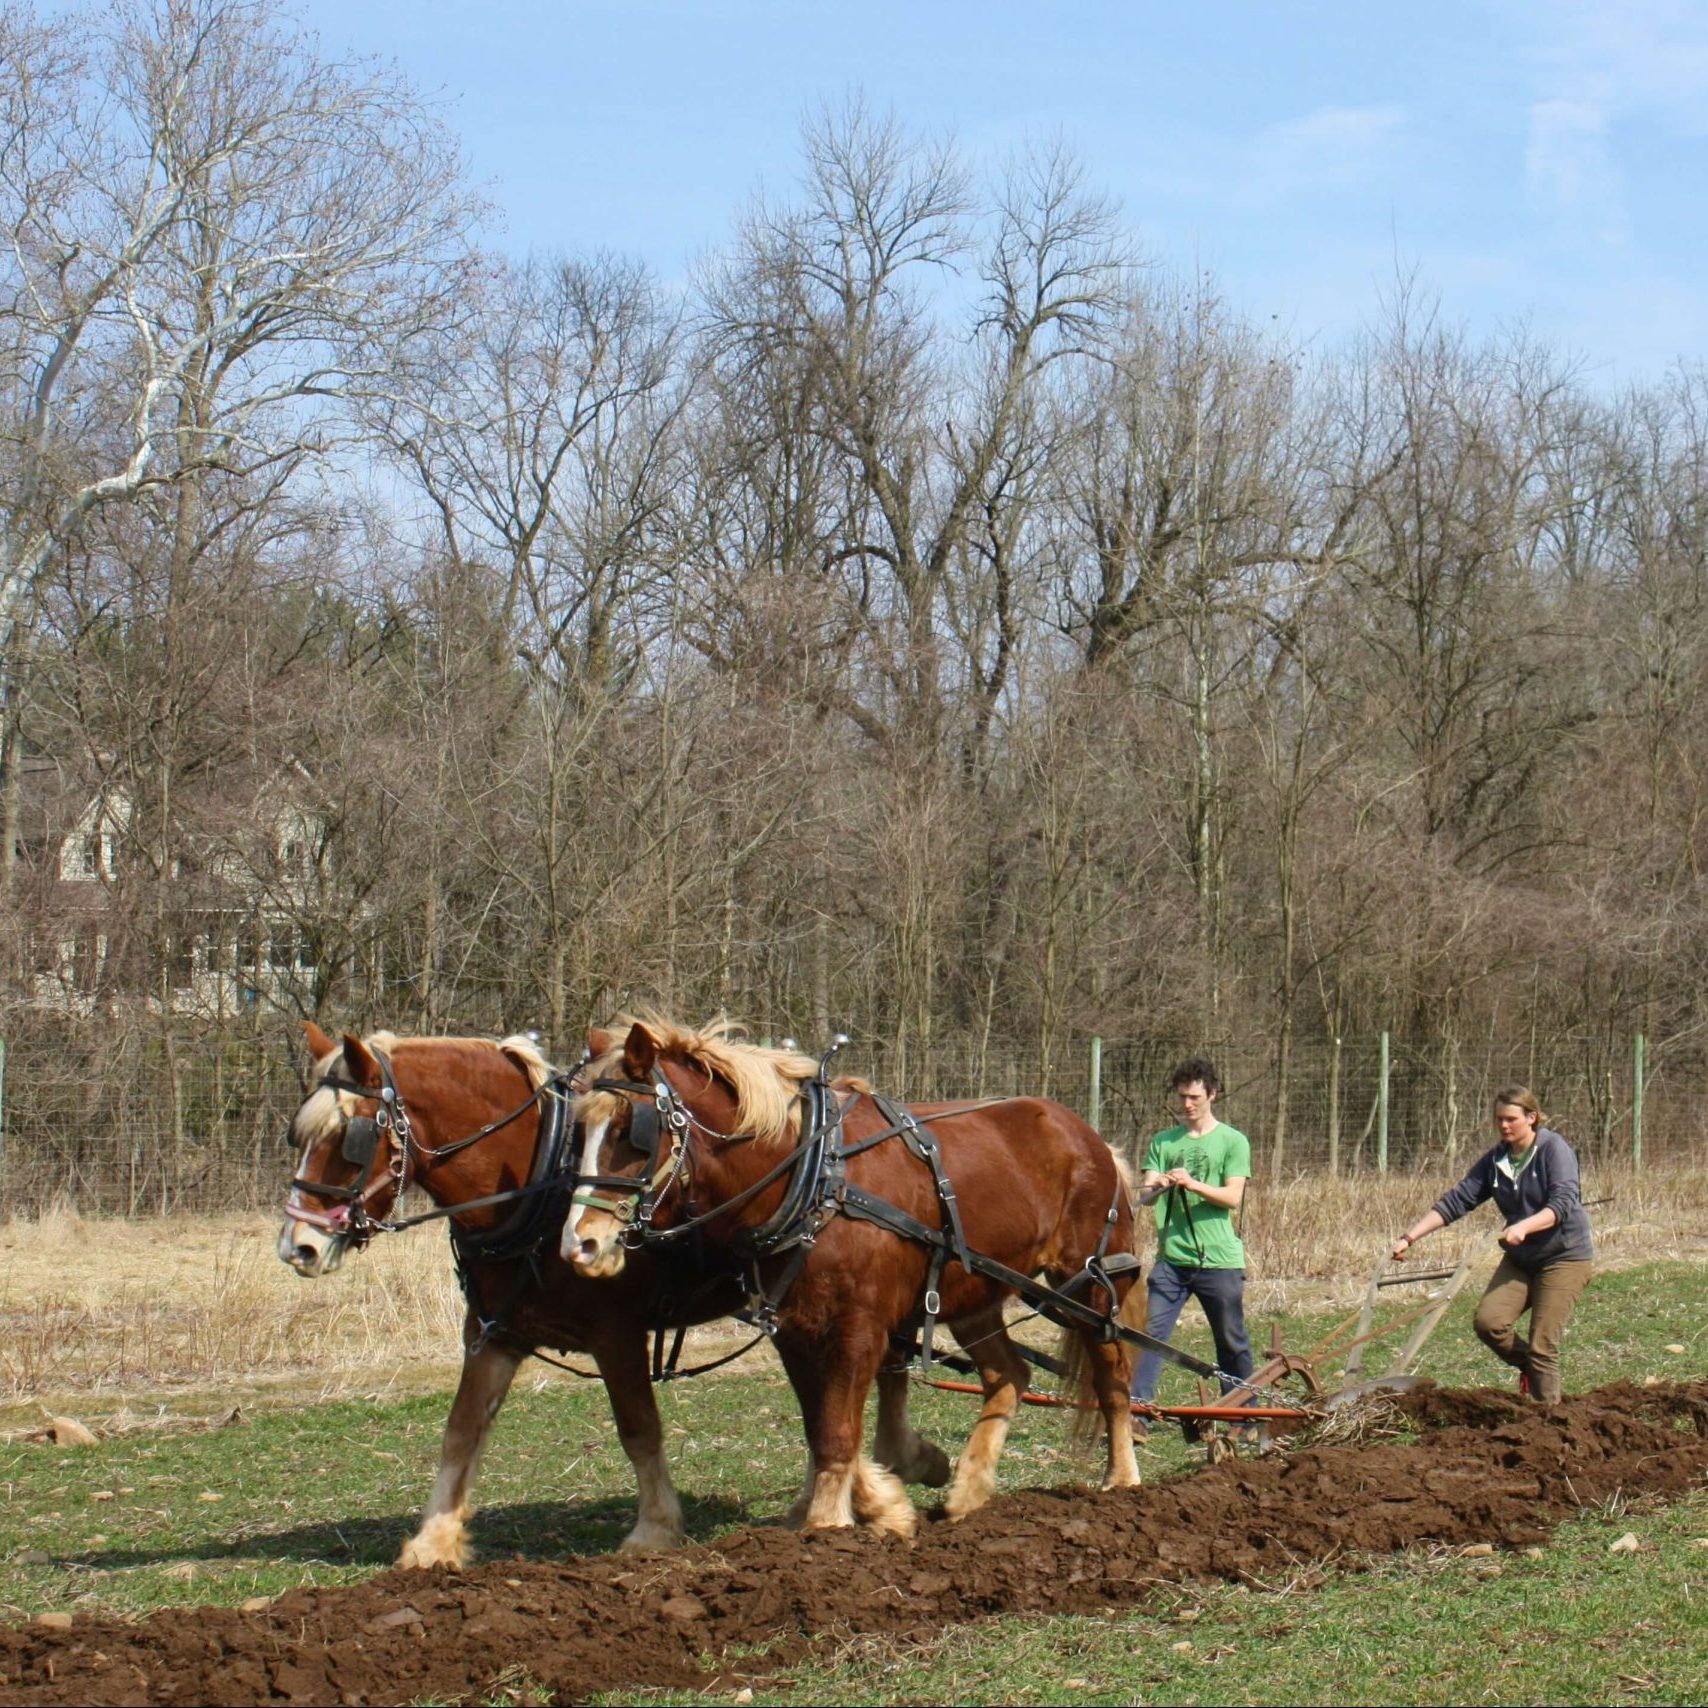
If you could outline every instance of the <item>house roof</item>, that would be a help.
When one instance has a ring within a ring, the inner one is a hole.
[[[99,793],[99,785],[86,774],[62,759],[46,756],[25,756],[20,767],[21,835],[25,858],[37,857],[41,851],[57,851],[60,840],[73,829]]]

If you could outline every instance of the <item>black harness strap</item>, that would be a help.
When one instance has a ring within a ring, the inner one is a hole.
[[[1116,1322],[1112,1313],[1101,1312],[1072,1296],[1092,1280],[1107,1285],[1089,1268],[1056,1289],[974,1250],[958,1260],[969,1270],[1012,1291],[1058,1326],[1093,1331],[1102,1342],[1117,1339],[1151,1352],[1203,1378],[1237,1383],[1237,1379],[1161,1340]],[[947,1248],[945,1236],[890,1203],[851,1184],[841,1193],[840,1208],[850,1216],[871,1222],[916,1243]],[[1128,1272],[1119,1255],[1102,1265],[1105,1278]]]
[[[841,1163],[831,1142],[842,1123],[843,1108],[822,1080],[804,1081],[801,1093],[800,1140],[789,1159],[795,1166],[782,1202],[765,1223],[741,1236],[740,1244],[755,1261],[798,1242],[811,1242],[822,1223],[821,1210],[825,1201],[824,1187],[828,1171]]]
[[[841,1155],[846,1160],[903,1133],[905,1123],[918,1124],[918,1118],[908,1111],[904,1122],[893,1120],[890,1126],[875,1134],[869,1135],[842,1148]],[[1015,1100],[1007,1097],[994,1097],[937,1111],[924,1119],[925,1126]],[[873,1093],[873,1102],[884,1108],[885,1100]]]
[[[536,1253],[550,1234],[560,1227],[567,1208],[567,1192],[574,1172],[564,1164],[570,1126],[565,1114],[569,1075],[558,1074],[537,1091],[541,1113],[529,1178],[524,1186],[457,1206],[457,1214],[510,1200],[517,1206],[512,1216],[489,1230],[470,1230],[451,1219],[450,1237],[459,1257],[497,1263]]]
[[[935,1326],[941,1311],[940,1283],[943,1269],[951,1258],[971,1273],[968,1249],[953,1184],[943,1167],[938,1142],[928,1126],[921,1126],[912,1113],[874,1092],[872,1100],[911,1153],[929,1168],[943,1216],[942,1229],[929,1241],[931,1253],[923,1298],[924,1313],[921,1334],[921,1367],[929,1370]]]
[[[841,1127],[846,1107],[821,1077],[803,1082],[799,1144],[783,1161],[795,1167],[784,1200],[764,1225],[740,1237],[735,1248],[745,1261],[748,1302],[740,1316],[767,1337],[777,1333],[779,1307],[798,1278],[826,1221],[835,1213],[835,1199],[844,1177],[841,1148],[832,1141]],[[767,1284],[762,1272],[763,1261],[790,1252],[787,1261]],[[781,1165],[766,1175],[760,1184],[769,1184],[780,1171]],[[753,1195],[749,1188],[738,1199]]]
[[[899,1361],[885,1366],[887,1371],[902,1372],[915,1368],[918,1364],[920,1349],[918,1337],[892,1333],[888,1343]],[[1014,1349],[1027,1364],[1060,1378],[1067,1374],[1067,1367],[1060,1359],[1015,1341]],[[970,1358],[951,1352],[937,1354],[935,1362],[944,1367],[962,1373],[976,1376],[980,1374],[978,1365]]]

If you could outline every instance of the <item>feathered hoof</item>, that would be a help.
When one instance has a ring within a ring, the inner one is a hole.
[[[994,1484],[982,1481],[962,1485],[952,1490],[944,1502],[944,1513],[949,1522],[956,1523],[983,1507],[990,1500]]]
[[[918,1513],[910,1502],[901,1507],[888,1507],[861,1521],[864,1527],[876,1533],[910,1539],[915,1535],[918,1525]]]
[[[428,1519],[417,1534],[404,1545],[399,1557],[399,1566],[408,1569],[427,1569],[439,1566],[462,1569],[468,1565],[469,1553],[463,1521],[457,1515],[446,1513]]]
[[[918,1515],[899,1478],[886,1469],[869,1461],[862,1461],[856,1469],[851,1492],[853,1513],[859,1523],[876,1533],[911,1538],[917,1529]]]
[[[686,1538],[682,1530],[665,1524],[645,1521],[636,1524],[619,1545],[620,1551],[629,1552],[670,1550],[681,1546]]]

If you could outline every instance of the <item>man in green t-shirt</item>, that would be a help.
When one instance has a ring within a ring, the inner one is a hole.
[[[1194,1056],[1177,1065],[1169,1081],[1182,1123],[1154,1136],[1144,1158],[1140,1203],[1157,1205],[1158,1253],[1149,1277],[1147,1334],[1168,1341],[1188,1298],[1198,1299],[1211,1328],[1225,1393],[1251,1374],[1253,1364],[1243,1316],[1244,1248],[1232,1221],[1250,1174],[1250,1145],[1245,1135],[1217,1119],[1213,1107],[1222,1086],[1212,1062]],[[1132,1384],[1133,1398],[1149,1402],[1155,1393],[1163,1359],[1149,1351],[1140,1357]]]

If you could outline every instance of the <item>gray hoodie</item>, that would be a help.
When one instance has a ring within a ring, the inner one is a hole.
[[[1555,1262],[1592,1259],[1593,1251],[1588,1215],[1582,1204],[1578,1163],[1572,1148],[1557,1132],[1544,1127],[1537,1131],[1533,1158],[1516,1174],[1505,1143],[1497,1144],[1476,1162],[1461,1181],[1435,1202],[1434,1209],[1449,1225],[1492,1196],[1507,1227],[1548,1207],[1556,1213],[1557,1226],[1532,1235],[1506,1253],[1518,1266],[1531,1271]]]

